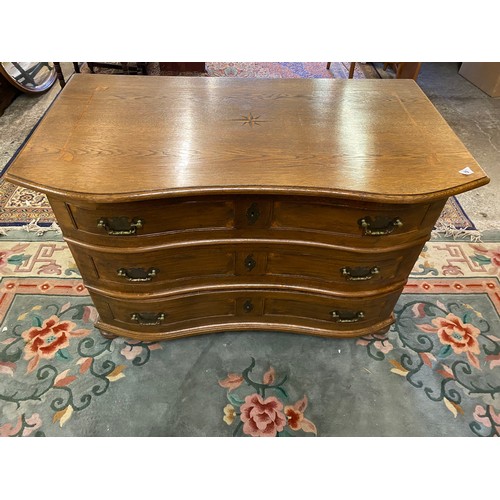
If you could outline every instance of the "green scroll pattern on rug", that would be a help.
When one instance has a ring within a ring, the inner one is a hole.
[[[388,361],[391,372],[404,378],[416,390],[421,390],[429,400],[444,405],[455,418],[468,418],[471,433],[480,436],[500,436],[500,322],[499,318],[500,296],[500,248],[497,242],[488,243],[441,242],[436,240],[429,242],[423,250],[415,266],[405,290],[395,309],[395,323],[387,335],[372,335],[358,339],[357,344],[365,347],[369,356],[377,361]]]
[[[104,338],[92,327],[97,314],[87,297],[72,297],[70,301],[64,301],[63,297],[55,297],[24,296],[15,301],[14,307],[21,311],[12,327],[4,326],[0,342],[0,376],[11,378],[9,382],[0,385],[0,400],[4,408],[3,419],[11,417],[10,421],[0,421],[0,436],[25,436],[30,435],[43,436],[45,427],[56,424],[62,427],[74,414],[85,410],[97,398],[105,394],[110,385],[125,377],[129,366],[142,366],[149,361],[152,350],[161,349],[159,344],[119,339],[114,341]],[[47,413],[50,419],[47,423]]]

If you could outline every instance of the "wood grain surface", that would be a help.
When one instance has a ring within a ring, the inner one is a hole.
[[[76,74],[69,82],[7,173],[7,180],[53,195],[78,199],[106,202],[193,194],[228,193],[312,194],[397,203],[418,202],[446,197],[486,184],[489,179],[415,82],[411,80],[355,80],[305,79],[281,80]],[[458,172],[468,166],[475,172],[469,177]]]

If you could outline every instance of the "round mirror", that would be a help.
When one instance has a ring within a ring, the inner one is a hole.
[[[23,92],[30,94],[36,94],[45,92],[53,85],[57,77],[53,63],[49,62],[0,62],[0,72],[7,80],[11,84]]]

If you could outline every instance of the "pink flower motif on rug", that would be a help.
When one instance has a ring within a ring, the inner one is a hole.
[[[444,318],[439,317],[432,320],[432,322],[437,328],[437,333],[442,343],[451,346],[455,353],[460,354],[460,353],[469,352],[476,354],[480,354],[479,342],[478,344],[477,338],[480,333],[479,329],[470,324],[465,324],[456,316],[450,313]]]
[[[389,340],[387,334],[371,334],[359,338],[356,342],[357,345],[367,346],[369,345],[375,349],[382,352],[382,353],[386,354],[393,350],[393,344]]]
[[[443,347],[439,354],[442,358],[446,356],[452,351],[457,354],[466,354],[469,362],[477,369],[481,369],[478,356],[481,352],[478,339],[481,333],[477,327],[460,319],[459,317],[452,313],[447,313],[446,317],[439,317],[431,319],[431,324],[425,323],[416,325],[418,329],[426,333],[437,333],[439,339]],[[425,303],[419,303],[412,308],[414,315],[418,317],[424,315]],[[444,307],[438,300],[438,305]]]
[[[442,403],[458,422],[468,416],[474,419],[469,425],[470,430],[477,436],[498,436],[500,420],[498,405],[500,354],[500,339],[495,334],[498,329],[498,317],[494,302],[499,293],[489,297],[494,300],[478,301],[475,295],[468,294],[469,303],[463,302],[463,296],[443,293],[446,280],[435,280],[439,295],[424,293],[426,281],[421,280],[422,286],[410,288],[419,292],[403,294],[394,310],[395,322],[387,334],[394,349],[387,350],[376,335],[361,337],[356,343],[366,347],[369,358],[389,361],[391,372],[403,378],[414,388],[422,389],[429,400]],[[453,290],[462,290],[469,285],[475,285],[474,291],[483,285],[471,281],[464,282],[461,289],[458,282],[453,283]],[[470,406],[476,398],[483,398],[483,405]],[[454,252],[456,257],[465,258],[464,252]],[[493,309],[494,315],[487,311]]]
[[[97,331],[92,329],[92,325],[97,318],[97,312],[94,306],[88,302],[88,297],[77,289],[76,280],[56,280],[52,281],[48,300],[34,301],[31,292],[25,296],[17,295],[18,299],[9,310],[10,317],[5,320],[0,336],[0,436],[43,436],[65,426],[73,417],[88,408],[96,398],[105,395],[111,385],[126,378],[127,368],[145,365],[149,361],[153,350],[162,349],[161,344],[131,340],[103,339]],[[8,412],[3,411],[3,403],[11,406]]]
[[[61,321],[57,316],[53,315],[47,319],[38,327],[31,328],[22,333],[22,337],[26,343],[24,350],[24,360],[30,360],[27,368],[27,372],[33,371],[38,364],[41,358],[48,359],[52,359],[58,351],[69,346],[69,341],[71,337],[77,337],[89,334],[91,330],[75,330],[76,324],[67,320]]]
[[[119,353],[124,356],[127,360],[131,361],[136,365],[140,364],[144,364],[149,358],[151,352],[158,349],[162,349],[162,345],[160,343],[148,342],[144,342],[142,341],[128,339],[124,341],[124,346]]]
[[[242,376],[238,374],[234,373],[229,373],[227,377],[223,380],[219,381],[219,385],[222,387],[227,388],[229,392],[233,390],[238,388],[243,382],[244,380]]]
[[[283,404],[274,396],[269,397],[264,400],[259,394],[254,393],[245,398],[245,403],[240,407],[241,415],[241,419],[243,423],[243,432],[254,437],[274,437],[277,432],[281,432],[284,428],[286,422],[286,418],[282,412]]]
[[[482,405],[477,405],[473,414],[474,420],[480,424],[485,428],[490,430],[489,436],[500,436],[500,412],[496,413],[494,407],[490,405],[480,406]],[[474,423],[472,427],[477,427]]]
[[[245,435],[255,437],[293,436],[295,432],[301,431],[317,435],[317,430],[315,425],[305,417],[304,413],[308,405],[308,400],[306,396],[292,404],[288,404],[288,395],[283,386],[287,379],[287,375],[277,382],[275,369],[271,366],[262,376],[262,382],[258,382],[249,376],[255,366],[255,361],[252,357],[251,365],[240,373],[228,373],[227,377],[219,381],[220,386],[227,389],[227,398],[230,402],[223,409],[224,414],[223,421],[230,427],[234,422],[238,422],[233,432],[233,436],[237,436],[241,432]],[[249,393],[243,399],[232,391],[238,390]],[[273,391],[274,395],[265,397],[267,391]]]
[[[308,404],[308,400],[305,395],[301,400],[297,401],[294,405],[285,406],[284,410],[287,420],[288,425],[291,429],[295,431],[302,430],[316,434],[317,434],[316,426],[312,422],[305,418],[304,413],[306,409]]]
[[[21,436],[25,437],[31,435],[35,431],[41,427],[42,422],[39,414],[35,413],[30,417],[26,418],[24,414],[19,416],[14,426],[10,423],[6,423],[0,426],[0,437],[8,437]]]

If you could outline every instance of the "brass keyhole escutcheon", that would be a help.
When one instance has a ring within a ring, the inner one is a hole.
[[[257,221],[260,216],[260,211],[257,203],[252,203],[249,208],[248,208],[246,213],[247,219],[249,224],[253,224]]]
[[[248,271],[252,271],[256,265],[256,262],[252,255],[248,255],[245,260],[244,262],[245,266]]]
[[[243,305],[243,308],[246,313],[250,313],[254,308],[252,301],[249,299],[245,301]]]

